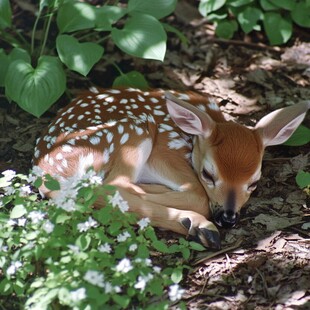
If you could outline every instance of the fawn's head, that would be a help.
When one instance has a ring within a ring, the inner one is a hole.
[[[214,212],[215,221],[221,226],[231,227],[236,224],[240,210],[245,204],[256,187],[257,183],[261,176],[261,167],[264,150],[267,146],[280,144],[286,141],[300,124],[310,106],[310,102],[298,104],[272,112],[261,119],[254,128],[249,128],[233,122],[216,122],[207,114],[194,106],[175,97],[169,93],[166,93],[167,105],[170,114],[175,123],[184,131],[195,136],[192,158],[193,167],[209,198],[209,202]]]

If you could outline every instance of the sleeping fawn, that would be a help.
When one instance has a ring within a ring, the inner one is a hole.
[[[286,141],[302,121],[310,106],[310,102],[298,104],[274,111],[261,119],[252,129],[230,121],[226,121],[218,106],[203,96],[192,92],[165,92],[161,90],[143,91],[136,89],[100,89],[94,88],[73,101],[59,113],[37,144],[34,155],[34,165],[38,166],[45,172],[58,178],[60,182],[74,176],[81,176],[91,167],[97,172],[104,175],[104,183],[116,186],[121,195],[129,203],[129,211],[134,212],[140,217],[148,217],[151,221],[152,225],[186,235],[200,242],[207,247],[220,248],[219,232],[216,227],[210,220],[213,212],[214,221],[220,226],[231,227],[236,224],[240,210],[256,187],[261,175],[262,159],[265,147],[280,144]],[[41,190],[45,196],[54,197],[61,194],[61,190],[53,193],[42,185]],[[95,207],[104,207],[104,201],[98,200]]]

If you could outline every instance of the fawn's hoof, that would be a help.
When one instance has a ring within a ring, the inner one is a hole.
[[[200,243],[207,248],[216,249],[218,249],[217,250],[221,248],[221,244],[220,235],[214,224],[206,220],[198,224],[194,225],[192,220],[189,218],[183,218],[182,220],[181,218],[181,223],[188,231],[188,235],[190,239],[199,243]]]

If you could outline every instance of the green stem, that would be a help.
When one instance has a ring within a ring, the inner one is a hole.
[[[110,34],[96,41],[96,43],[100,44],[101,43],[108,39],[109,37],[110,39]]]
[[[31,40],[31,51],[30,49],[31,55],[33,55],[35,43],[35,35],[39,20],[41,16],[42,11],[40,10],[35,21],[32,31]]]
[[[113,61],[113,62],[110,63],[117,69],[117,70],[120,74],[122,77],[124,74],[118,65]]]
[[[40,56],[42,56],[44,52],[48,36],[50,28],[50,27],[54,13],[55,12],[50,12],[49,19],[48,17],[47,25],[44,30],[45,30],[44,33],[44,37],[41,49]]]

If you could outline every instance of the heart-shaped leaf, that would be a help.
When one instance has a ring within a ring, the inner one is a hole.
[[[125,22],[123,29],[112,28],[112,37],[115,43],[121,50],[130,55],[147,59],[163,60],[166,52],[166,43],[167,37],[162,25],[156,18],[150,15],[135,13]]]
[[[271,44],[274,45],[286,43],[290,38],[292,34],[292,23],[290,19],[282,17],[280,13],[274,12],[267,12],[264,16],[263,22],[266,33]]]
[[[223,6],[225,5],[226,0],[201,0],[199,6],[199,11],[201,15],[206,17],[210,13],[219,9]]]
[[[86,43],[81,43],[73,37],[69,35],[60,35],[57,37],[56,44],[57,50],[59,57],[64,64],[70,69],[79,73],[86,76],[94,65],[94,64],[98,62],[102,56],[104,51],[103,47],[95,43],[88,42]]]
[[[66,86],[66,77],[60,61],[56,57],[48,56],[41,56],[38,61],[38,66],[34,69],[30,63],[22,59],[17,60],[11,63],[9,66],[5,81],[6,95],[18,104],[24,110],[38,117],[39,117],[64,93]]]
[[[115,6],[110,6],[106,5],[108,6],[103,6],[96,9],[96,24],[95,26],[97,31],[111,31],[112,29],[112,25],[120,19],[127,13],[127,9]]]
[[[132,71],[126,74],[123,74],[115,79],[113,83],[113,87],[130,87],[142,89],[148,89],[149,87],[148,83],[147,82],[142,74],[136,71]]]
[[[151,0],[129,0],[128,5],[128,13],[137,12],[150,15],[151,15],[158,19],[162,18],[172,13],[175,9],[177,1],[175,0],[155,0],[157,1]]]
[[[257,23],[263,16],[262,11],[254,7],[250,7],[250,6],[246,8],[246,9],[239,13],[237,17],[240,25],[242,29],[245,33],[248,33],[252,31],[257,24]]]
[[[284,144],[284,145],[291,146],[301,146],[306,144],[310,142],[310,129],[303,125],[300,125],[293,134]]]
[[[305,2],[300,2],[298,3],[297,3],[292,12],[292,17],[295,23],[302,27],[306,27],[309,28],[310,26],[310,5],[309,1],[308,4]]]
[[[65,3],[61,6],[58,12],[57,19],[57,24],[59,29],[61,33],[67,32],[71,32],[79,30],[90,29],[95,27],[96,13],[96,8],[90,4],[79,2],[74,1]]]

